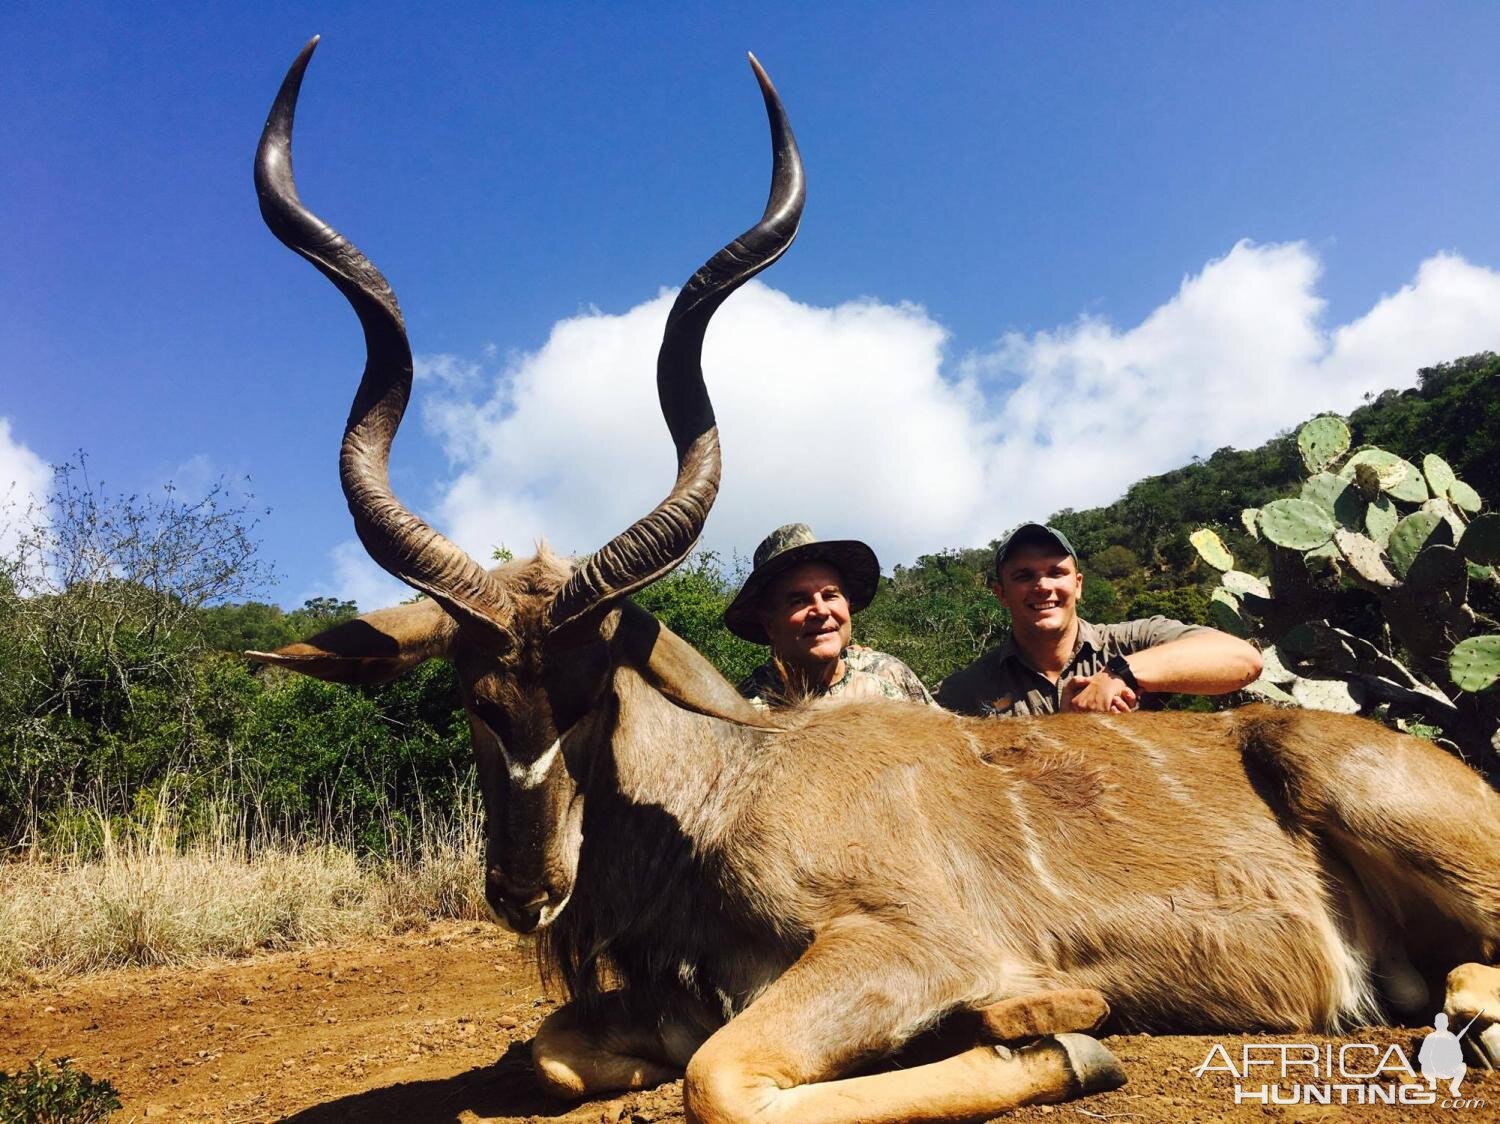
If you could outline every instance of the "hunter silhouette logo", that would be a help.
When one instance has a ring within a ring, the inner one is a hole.
[[[1418,1053],[1418,1060],[1422,1074],[1434,1091],[1440,1080],[1449,1081],[1450,1097],[1457,1098],[1460,1093],[1460,1085],[1467,1071],[1463,1056],[1461,1041],[1484,1011],[1480,1010],[1457,1036],[1447,1030],[1448,1016],[1440,1011],[1434,1017],[1434,1031],[1427,1035]]]

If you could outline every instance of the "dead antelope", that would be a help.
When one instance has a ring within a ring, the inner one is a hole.
[[[341,478],[359,536],[375,560],[428,599],[374,613],[258,659],[339,682],[382,682],[431,657],[454,662],[468,714],[487,815],[486,896],[497,914],[520,933],[547,926],[543,946],[573,998],[544,1024],[533,1045],[540,1079],[563,1095],[588,1096],[656,1084],[686,1070],[685,1103],[693,1121],[978,1121],[1017,1105],[1063,1099],[1123,1081],[1112,1055],[1084,1033],[1100,1026],[1167,1031],[1333,1028],[1386,1010],[1430,1016],[1427,985],[1462,960],[1492,960],[1500,946],[1500,796],[1438,748],[1358,719],[1261,707],[1213,715],[1166,714],[980,721],[890,702],[854,703],[763,718],[698,653],[625,598],[678,564],[700,533],[721,478],[717,433],[699,362],[710,315],[734,289],[785,252],[798,227],[805,193],[799,155],[775,90],[757,65],[773,134],[773,186],[764,218],[695,273],[672,308],[660,353],[657,391],[680,460],[676,484],[657,508],[577,566],[546,552],[487,571],[401,505],[388,484],[388,452],[411,390],[411,350],[391,288],[364,255],[299,203],[290,166],[292,115],[311,44],[288,73],[263,134],[255,169],[263,214],[275,235],[332,279],[360,315],[369,357],[342,443]],[[1500,1062],[1500,971],[1472,963],[1451,975],[1445,1009],[1459,1020],[1487,1007],[1478,1028],[1488,1057]],[[940,1060],[886,1073],[866,1069],[942,1021],[969,1036]]]

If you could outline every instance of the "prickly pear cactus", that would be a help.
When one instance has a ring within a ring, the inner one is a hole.
[[[1261,578],[1248,573],[1236,570],[1228,570],[1221,577],[1222,587],[1232,593],[1240,596],[1251,594],[1268,599],[1272,596],[1269,585]]]
[[[1357,697],[1348,682],[1337,679],[1314,679],[1300,678],[1292,683],[1290,693],[1303,708],[1324,710],[1346,714],[1355,714],[1361,711],[1361,699]]]
[[[1433,544],[1426,547],[1414,558],[1406,575],[1406,584],[1413,592],[1441,594],[1460,604],[1466,600],[1468,576],[1462,557],[1454,547],[1441,544]]]
[[[1190,541],[1204,561],[1219,571],[1231,571],[1234,566],[1234,559],[1215,532],[1209,529],[1198,529],[1189,536]]]
[[[1298,444],[1304,463],[1310,472],[1319,473],[1342,456],[1349,448],[1351,437],[1349,429],[1341,418],[1334,416],[1324,416],[1312,420],[1303,426],[1298,434]]]
[[[1365,528],[1372,539],[1384,548],[1400,519],[1400,515],[1392,501],[1382,493],[1371,500],[1365,510]]]
[[[1366,446],[1350,451],[1348,429],[1337,418],[1319,417],[1298,432],[1298,447],[1309,473],[1298,494],[1240,513],[1245,532],[1270,550],[1270,580],[1235,568],[1234,557],[1219,534],[1204,528],[1190,536],[1195,549],[1222,574],[1210,601],[1210,615],[1216,626],[1260,642],[1265,669],[1245,694],[1268,701],[1342,711],[1387,714],[1388,720],[1435,728],[1500,780],[1500,662],[1500,635],[1470,636],[1487,621],[1467,604],[1472,582],[1500,582],[1500,514],[1481,514],[1483,499],[1436,454],[1420,458],[1421,468],[1387,450]],[[1383,626],[1358,625],[1370,639],[1331,625],[1329,618],[1368,621],[1377,607]]]
[[[1450,655],[1449,666],[1454,681],[1463,691],[1474,692],[1484,691],[1500,680],[1500,635],[1484,635],[1469,638],[1459,643]]]
[[[1403,518],[1391,534],[1388,546],[1388,552],[1395,571],[1400,577],[1405,577],[1418,553],[1429,544],[1452,544],[1452,533],[1445,521],[1437,514],[1427,511],[1417,511]]]
[[[1262,507],[1259,518],[1260,529],[1267,540],[1285,548],[1302,551],[1313,550],[1329,542],[1332,537],[1335,526],[1332,515],[1316,503],[1302,499],[1283,499],[1274,501]]]
[[[1455,541],[1462,537],[1466,529],[1466,524],[1447,498],[1434,497],[1423,503],[1420,510],[1438,515],[1447,523]]]
[[[1209,605],[1209,614],[1216,627],[1237,636],[1247,638],[1253,633],[1253,629],[1242,614],[1239,599],[1223,587],[1213,590]]]
[[[1490,513],[1475,518],[1467,527],[1459,543],[1459,548],[1466,560],[1480,566],[1489,566],[1500,562],[1500,514]]]
[[[1435,454],[1427,454],[1423,459],[1422,465],[1424,476],[1433,496],[1438,497],[1445,497],[1457,478],[1455,473],[1445,460]]]
[[[1340,471],[1349,478],[1353,478],[1361,465],[1367,465],[1374,470],[1380,490],[1389,494],[1394,499],[1410,503],[1422,503],[1429,495],[1426,482],[1420,470],[1402,458],[1379,448],[1365,447],[1355,452]]]
[[[1462,511],[1471,515],[1479,512],[1482,507],[1482,500],[1478,493],[1470,486],[1462,481],[1456,481],[1448,488],[1448,497],[1453,504]]]
[[[1336,522],[1352,529],[1360,529],[1363,525],[1367,502],[1352,481],[1334,474],[1321,472],[1308,479],[1302,486],[1301,498],[1317,504],[1334,517]]]
[[[1335,533],[1335,543],[1355,574],[1376,587],[1383,589],[1393,588],[1399,583],[1385,562],[1380,545],[1367,537],[1340,527]]]

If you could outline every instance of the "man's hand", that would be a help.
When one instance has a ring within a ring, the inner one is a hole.
[[[1103,669],[1090,677],[1074,676],[1062,684],[1062,710],[1069,711],[1113,712],[1124,713],[1135,709],[1138,703],[1136,693],[1123,681]]]

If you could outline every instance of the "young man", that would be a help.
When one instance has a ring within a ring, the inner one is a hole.
[[[1178,692],[1217,695],[1240,689],[1260,675],[1261,658],[1255,647],[1227,633],[1158,617],[1095,627],[1077,616],[1077,603],[1084,587],[1075,552],[1061,531],[1031,522],[1014,530],[997,548],[994,593],[1012,614],[1012,632],[1006,641],[939,685],[936,701],[945,708],[969,715],[1045,714],[1064,710],[1122,712],[1136,709],[1148,695]]]
[[[796,523],[777,528],[755,550],[754,569],[724,616],[725,624],[736,636],[771,647],[771,657],[738,686],[741,694],[760,707],[784,706],[801,700],[834,697],[878,697],[932,704],[932,697],[912,670],[895,657],[851,644],[851,615],[868,605],[878,588],[879,564],[870,546],[855,540],[818,541],[806,524]]]

